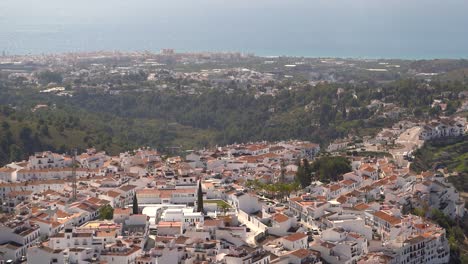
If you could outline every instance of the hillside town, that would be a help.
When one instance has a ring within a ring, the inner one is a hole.
[[[431,1],[374,1],[183,0],[171,1],[138,0],[126,1],[0,0],[0,89],[0,264],[468,264],[468,26],[468,0]]]
[[[442,137],[463,137],[467,130],[466,119],[440,119],[425,123],[400,122],[391,129],[382,130],[376,137],[363,139],[344,138],[322,147],[316,143],[295,140],[238,144],[188,151],[186,156],[168,156],[146,147],[112,156],[91,148],[82,153],[59,154],[48,151],[36,153],[27,160],[14,162],[0,168],[0,197],[1,201],[0,248],[2,263],[127,263],[144,264],[171,263],[191,264],[212,263],[226,264],[375,263],[409,264],[414,263],[449,263],[450,251],[445,229],[429,219],[430,209],[423,215],[412,214],[414,208],[437,209],[452,220],[461,219],[465,213],[465,202],[452,184],[447,181],[443,171],[436,170],[417,173],[410,170],[411,152],[422,146],[425,141]],[[336,177],[337,181],[314,178],[307,186],[295,185],[300,170],[308,162],[323,157],[343,156],[349,161],[350,171]],[[370,151],[387,152],[391,155],[372,155]]]

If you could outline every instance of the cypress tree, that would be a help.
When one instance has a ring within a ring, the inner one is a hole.
[[[200,179],[197,195],[197,212],[204,212],[203,200],[203,196],[202,189],[201,181]]]
[[[135,192],[133,199],[133,214],[138,214],[139,212],[138,207],[138,203],[136,194]]]

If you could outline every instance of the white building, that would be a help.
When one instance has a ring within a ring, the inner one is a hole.
[[[241,210],[249,214],[252,213],[260,211],[262,208],[256,196],[252,194],[238,191],[236,191],[230,194],[229,194],[228,198],[230,202],[236,209]]]
[[[443,119],[439,121],[434,121],[424,125],[421,131],[419,138],[426,141],[429,140],[446,137],[454,137],[463,136],[465,133],[465,123],[461,120],[456,121],[448,119]]]
[[[169,209],[165,210],[161,217],[165,222],[181,222],[183,230],[185,230],[189,228],[190,227],[203,226],[204,221],[204,217],[202,213],[200,212],[195,212],[194,213],[193,208],[172,208],[174,209]]]
[[[29,221],[24,221],[16,219],[6,223],[0,225],[0,246],[1,244],[0,251],[3,255],[1,258],[5,260],[11,259],[14,261],[19,260],[27,254],[27,248],[32,246],[39,240],[40,234],[39,227],[30,224]]]
[[[183,189],[145,189],[137,190],[137,197],[139,204],[194,204],[197,196],[197,188],[185,188]]]
[[[301,249],[308,248],[308,237],[306,234],[302,233],[295,233],[281,238],[281,243],[284,248],[288,250],[296,250]]]
[[[44,152],[39,152],[29,157],[27,168],[35,170],[38,169],[61,168],[68,166],[72,166],[71,165],[72,162],[70,158],[66,158],[62,155],[50,152],[51,151],[48,151]]]
[[[56,263],[65,263],[64,253],[64,249],[52,249],[52,248],[41,245],[37,246],[35,246],[28,248],[27,252],[27,256],[28,262],[33,263],[41,264]]]

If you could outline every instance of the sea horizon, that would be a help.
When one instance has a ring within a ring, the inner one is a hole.
[[[22,0],[0,2],[0,15],[0,52],[4,51],[9,54],[32,54],[97,51],[101,50],[142,51],[146,50],[156,52],[164,48],[171,48],[179,52],[220,52],[224,51],[250,53],[260,56],[288,56],[318,58],[406,59],[410,60],[431,59],[468,59],[468,28],[462,26],[468,23],[468,17],[465,13],[468,3],[458,0],[439,1],[431,0],[400,1],[366,0],[342,1],[316,1],[294,0],[287,3],[277,0],[262,0],[254,1],[240,0],[223,3],[213,0],[190,1],[186,0],[162,1],[137,0],[133,2],[104,0],[100,1],[82,0],[85,2],[65,4],[59,0],[40,2]],[[109,6],[116,6],[110,13]],[[431,8],[421,8],[422,4]]]
[[[140,53],[149,52],[153,54],[158,54],[164,49],[174,49],[175,54],[184,54],[191,53],[195,54],[208,53],[238,53],[246,55],[252,55],[256,57],[266,58],[276,58],[280,57],[314,59],[338,59],[361,60],[407,60],[411,61],[426,60],[464,60],[468,59],[468,56],[458,56],[454,55],[442,56],[430,56],[432,55],[414,57],[409,55],[397,57],[395,56],[383,56],[343,55],[333,55],[327,54],[319,55],[315,53],[298,53],[297,51],[285,52],[278,52],[275,54],[261,51],[247,50],[249,51],[239,50],[205,49],[200,49],[196,50],[190,49],[178,49],[171,47],[160,47],[152,49],[118,49],[114,48],[102,49],[72,49],[50,50],[46,49],[41,51],[37,50],[32,51],[16,49],[12,51],[7,49],[0,49],[0,53],[4,52],[6,56],[41,56],[81,53],[117,52],[124,53],[130,53],[135,52]]]

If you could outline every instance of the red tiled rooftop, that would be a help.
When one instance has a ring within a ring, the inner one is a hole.
[[[397,218],[382,211],[378,211],[374,213],[374,217],[375,216],[391,224],[392,225],[396,225],[401,223],[401,219]]]
[[[288,217],[283,214],[276,214],[274,215],[273,215],[272,219],[277,222],[280,223],[287,221],[290,218]]]
[[[292,242],[302,239],[306,237],[307,237],[307,235],[303,233],[296,233],[289,235],[283,238],[285,239]]]

